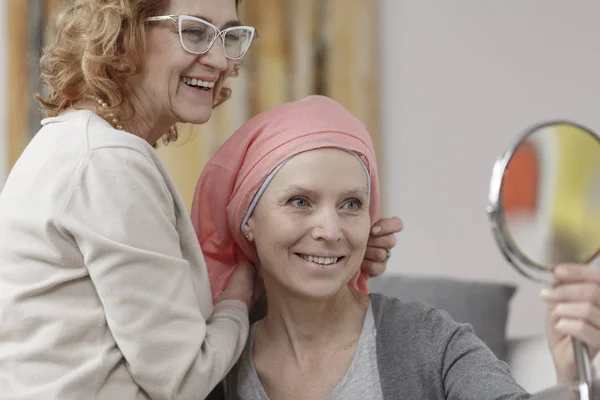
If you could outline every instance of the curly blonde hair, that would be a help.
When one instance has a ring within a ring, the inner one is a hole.
[[[146,19],[166,11],[170,0],[75,0],[63,8],[57,17],[54,28],[55,34],[44,49],[40,62],[41,68],[41,79],[49,91],[47,98],[35,95],[43,111],[49,117],[56,116],[77,102],[91,96],[98,97],[108,104],[108,108],[98,108],[97,113],[108,121],[111,114],[115,118],[124,119],[131,118],[135,111],[127,95],[124,84],[127,77],[137,74],[141,70],[146,50]],[[222,87],[215,100],[214,108],[226,101],[231,96],[231,89]],[[177,139],[177,131],[175,130],[163,136],[163,143],[167,144]],[[232,75],[236,75],[239,64],[234,67]],[[123,54],[127,55],[128,62],[124,63]],[[235,0],[236,9],[242,0]]]

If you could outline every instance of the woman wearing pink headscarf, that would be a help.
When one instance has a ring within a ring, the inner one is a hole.
[[[373,144],[363,125],[337,102],[322,96],[312,96],[303,100],[279,106],[255,117],[241,127],[208,162],[199,180],[192,210],[192,220],[205,256],[214,297],[219,296],[231,280],[237,265],[254,263],[265,284],[267,309],[253,325],[244,352],[220,388],[227,399],[357,399],[522,399],[530,396],[512,378],[508,369],[475,335],[469,325],[456,323],[447,313],[419,303],[406,303],[378,294],[367,294],[367,273],[361,266],[366,252],[375,245],[369,230],[378,219],[379,185]],[[600,274],[597,269],[574,265],[562,265],[555,273],[556,285],[545,289],[542,296],[548,303],[548,345],[552,354],[559,382],[570,383],[576,376],[570,337],[574,336],[588,344],[592,358],[598,353],[600,318],[597,293],[600,288]]]
[[[303,100],[276,107],[252,119],[241,128],[219,149],[206,166],[199,180],[192,210],[192,218],[206,261],[214,297],[225,288],[239,260],[248,260],[256,266],[264,282],[268,310],[265,317],[252,325],[247,345],[238,362],[225,380],[225,398],[230,399],[440,399],[444,398],[519,399],[529,396],[512,378],[506,366],[473,333],[470,326],[456,323],[445,313],[419,303],[406,304],[383,295],[367,293],[367,277],[360,267],[367,246],[371,226],[378,218],[379,184],[373,144],[362,123],[335,101],[321,96],[312,96]]]

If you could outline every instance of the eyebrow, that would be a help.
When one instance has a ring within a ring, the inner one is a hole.
[[[310,189],[300,185],[292,185],[284,191],[284,195],[290,195],[294,193],[299,193],[297,192],[305,193],[309,195],[315,197],[318,193],[314,190]],[[368,191],[363,189],[351,188],[342,193],[342,196],[345,197],[355,195],[353,196],[359,195],[368,196]]]
[[[229,20],[219,28],[223,29],[231,27],[240,26],[242,25],[240,21],[238,20]],[[190,16],[198,18],[208,22],[214,25],[215,25],[212,19],[208,17],[200,15],[192,14],[187,14]]]

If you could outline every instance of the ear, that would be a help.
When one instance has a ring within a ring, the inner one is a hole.
[[[253,242],[254,240],[253,230],[251,228],[247,222],[243,227],[242,230],[246,238],[249,242]]]

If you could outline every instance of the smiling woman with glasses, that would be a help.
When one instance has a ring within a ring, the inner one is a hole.
[[[0,391],[2,399],[118,400],[165,399],[204,399],[236,362],[244,347],[249,330],[248,309],[252,304],[255,270],[242,261],[226,289],[213,301],[205,262],[186,207],[172,179],[154,149],[160,139],[166,144],[177,139],[176,123],[204,124],[211,117],[212,109],[230,97],[225,81],[237,69],[255,37],[255,29],[238,22],[239,0],[70,0],[56,19],[56,34],[45,48],[41,62],[42,78],[48,91],[38,99],[47,119],[13,168],[0,195]],[[397,220],[382,223],[376,242],[394,240]],[[384,271],[385,260],[365,258],[373,275]]]
[[[204,260],[185,206],[171,177],[153,149],[160,139],[168,143],[177,139],[174,123],[206,123],[214,107],[230,96],[223,84],[250,47],[255,29],[238,23],[237,0],[73,0],[57,18],[57,34],[45,49],[40,67],[49,95],[38,98],[47,118],[11,172],[0,198],[0,398],[6,399],[203,399],[223,377],[241,354],[248,332],[248,311],[253,291],[253,271],[243,268],[224,294],[213,303]]]

